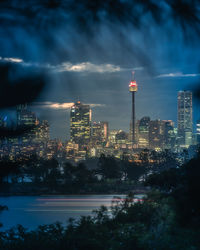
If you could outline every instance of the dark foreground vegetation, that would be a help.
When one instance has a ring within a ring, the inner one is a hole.
[[[25,250],[46,249],[51,250],[55,249],[59,250],[66,249],[86,249],[90,250],[115,249],[150,249],[148,250],[157,249],[185,249],[189,250],[200,249],[200,204],[199,199],[200,181],[200,154],[181,167],[168,169],[159,173],[150,175],[144,185],[151,186],[152,190],[143,201],[133,202],[133,194],[131,194],[124,200],[115,200],[111,207],[111,211],[108,211],[106,207],[102,207],[91,216],[83,217],[78,221],[69,220],[69,225],[65,227],[58,223],[56,224],[40,226],[35,231],[28,231],[21,226],[18,226],[8,231],[0,233],[0,249],[15,250]]]
[[[40,158],[34,155],[25,160],[20,160],[12,161],[7,158],[2,158],[0,161],[0,195],[27,195],[50,194],[90,194],[113,193],[127,193],[141,186],[141,180],[145,178],[149,173],[153,172],[162,171],[169,168],[178,166],[176,155],[168,151],[160,153],[153,151],[144,150],[140,154],[139,162],[130,162],[124,157],[121,159],[117,159],[111,156],[106,156],[102,154],[99,159],[89,159],[84,163],[72,164],[69,162],[60,161],[54,158],[48,160]]]

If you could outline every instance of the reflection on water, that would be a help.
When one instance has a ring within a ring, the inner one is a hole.
[[[54,223],[54,222],[59,221],[66,225],[69,218],[73,218],[77,219],[81,216],[91,215],[93,210],[98,209],[102,205],[110,207],[113,197],[116,202],[118,199],[114,198],[116,196],[121,198],[119,199],[124,199],[126,195],[74,195],[72,196],[68,195],[66,196],[22,196],[0,197],[0,204],[8,206],[9,210],[5,211],[0,214],[0,222],[3,223],[3,227],[1,230],[9,229],[9,228],[20,224],[27,228],[32,229],[36,228],[38,225]]]

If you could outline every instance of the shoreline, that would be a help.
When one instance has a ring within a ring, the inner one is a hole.
[[[129,184],[127,185],[123,183],[116,185],[111,184],[110,186],[109,184],[89,185],[81,188],[75,187],[70,187],[60,186],[54,187],[56,188],[45,186],[35,185],[28,183],[30,184],[11,184],[5,185],[0,188],[0,197],[19,196],[46,196],[61,195],[59,196],[68,195],[116,195],[127,195],[131,193],[137,194],[146,193],[150,190],[150,189],[151,188],[140,185],[131,185]]]
[[[148,190],[129,190],[131,191],[119,192],[106,192],[108,193],[102,192],[104,193],[98,192],[87,192],[67,193],[54,192],[44,193],[29,193],[25,192],[15,193],[0,193],[0,197],[4,197],[19,196],[54,196],[54,195],[58,196],[62,196],[69,195],[67,196],[82,195],[116,195],[127,195],[131,193],[138,194],[144,194],[148,192]]]

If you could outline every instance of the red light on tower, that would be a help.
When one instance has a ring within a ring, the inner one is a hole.
[[[129,85],[129,91],[131,92],[135,92],[139,89],[138,88],[136,81],[134,80],[135,81],[131,81]]]
[[[137,85],[136,80],[131,80],[129,86],[129,91],[132,92],[136,92],[138,90],[138,86]],[[134,73],[135,73],[133,70],[132,74],[132,78],[134,78]]]

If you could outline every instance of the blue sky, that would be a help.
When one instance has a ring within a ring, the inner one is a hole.
[[[144,23],[138,28],[134,27],[129,23],[125,25],[104,20],[92,28],[92,34],[75,28],[77,24],[65,17],[57,26],[45,26],[45,21],[56,17],[50,13],[43,21],[38,31],[25,26],[15,25],[1,26],[0,31],[1,35],[0,62],[7,62],[21,65],[25,72],[28,67],[44,72],[49,77],[45,90],[35,102],[32,108],[40,118],[49,120],[52,138],[58,137],[64,139],[69,138],[69,112],[70,104],[78,100],[84,103],[92,104],[93,120],[97,121],[101,120],[108,121],[111,129],[122,129],[128,132],[131,115],[131,97],[128,91],[128,85],[131,78],[131,71],[135,70],[135,77],[139,86],[136,98],[136,118],[139,119],[144,116],[149,116],[153,119],[170,119],[176,123],[177,117],[177,91],[185,89],[191,89],[199,83],[200,77],[199,62],[200,54],[199,37],[192,32],[188,34],[184,33],[177,24],[169,20],[164,24],[157,25],[150,16],[144,17]],[[194,100],[194,123],[200,116],[198,104]],[[19,15],[11,16],[8,10],[6,18],[18,21],[21,17]],[[65,24],[64,20],[68,20]]]

